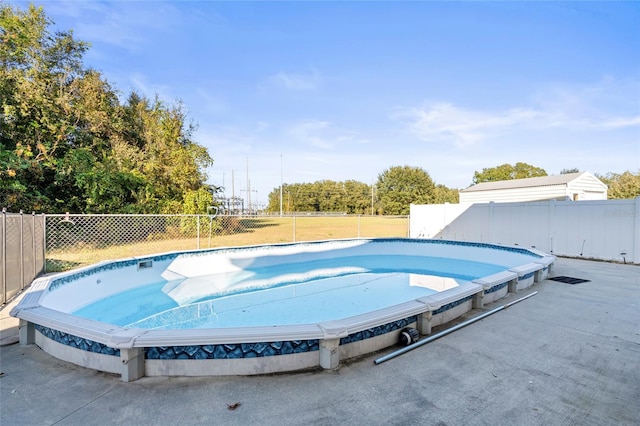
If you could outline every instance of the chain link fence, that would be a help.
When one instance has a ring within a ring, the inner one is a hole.
[[[45,261],[45,216],[41,215],[17,213],[9,213],[3,208],[0,218],[0,293],[1,305],[5,303],[30,284],[33,279],[44,271]]]
[[[304,214],[282,216],[198,215],[67,215],[46,215],[46,272],[63,271],[105,260],[153,254],[172,251],[180,251],[218,247],[362,237],[407,237],[409,233],[409,218],[405,216],[322,215]]]

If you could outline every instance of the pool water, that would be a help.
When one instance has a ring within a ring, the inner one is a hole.
[[[171,281],[163,281],[125,291],[96,302],[75,311],[74,315],[116,325],[149,329],[178,329],[244,327],[272,325],[310,324],[354,316],[409,301],[455,287],[465,282],[502,271],[506,266],[484,263],[432,257],[431,256],[356,256],[255,268],[248,267],[240,271]]]

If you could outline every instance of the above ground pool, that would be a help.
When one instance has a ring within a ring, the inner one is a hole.
[[[335,369],[341,360],[372,352],[395,344],[402,329],[415,328],[421,334],[430,334],[432,327],[442,324],[546,277],[555,258],[537,250],[486,244],[420,239],[353,239],[202,250],[103,262],[84,268],[35,280],[27,293],[10,314],[21,319],[20,339],[22,344],[36,344],[55,357],[86,367],[120,374],[125,382],[147,375],[215,375],[260,374],[320,367]]]

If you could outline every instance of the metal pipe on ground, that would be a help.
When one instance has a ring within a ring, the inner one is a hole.
[[[389,360],[412,350],[418,347],[433,341],[437,339],[460,329],[468,325],[485,318],[495,313],[505,309],[511,306],[537,294],[538,292],[536,291],[504,305],[498,307],[448,329],[442,331],[417,342],[391,353],[374,360],[374,364],[378,365]]]

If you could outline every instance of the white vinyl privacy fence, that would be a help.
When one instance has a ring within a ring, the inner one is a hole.
[[[411,205],[410,237],[415,237],[473,241],[532,247],[561,256],[618,261],[640,264],[640,197],[633,199],[623,200],[573,201],[553,201],[514,203],[446,204],[438,205]]]

